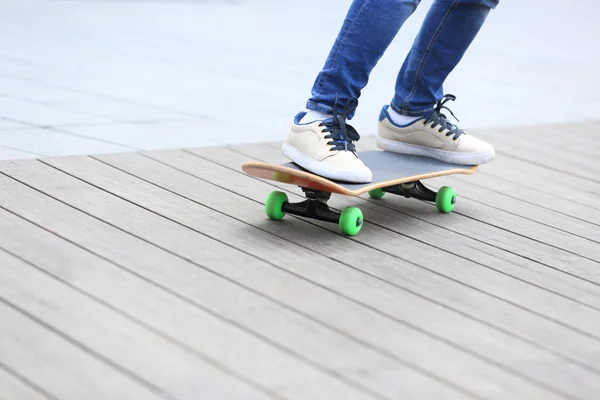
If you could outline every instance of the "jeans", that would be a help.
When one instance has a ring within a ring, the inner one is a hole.
[[[390,106],[398,113],[410,116],[424,116],[432,112],[436,103],[443,97],[443,82],[459,62],[482,26],[490,10],[496,7],[500,0],[434,0],[421,28],[399,72]],[[419,5],[420,0],[354,0],[348,12],[323,68],[319,73],[312,88],[312,96],[307,103],[306,108],[330,114],[337,99],[337,109],[340,113],[351,98],[360,98],[361,90],[366,86],[371,72],[404,23]],[[347,118],[352,119],[353,112]]]

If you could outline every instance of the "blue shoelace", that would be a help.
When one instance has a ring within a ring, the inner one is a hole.
[[[337,98],[333,108],[333,118],[325,120],[319,125],[326,127],[323,131],[329,133],[324,137],[327,139],[332,139],[326,144],[333,146],[329,151],[347,151],[356,152],[354,142],[359,140],[360,136],[354,127],[346,123],[348,117],[356,108],[358,104],[358,100],[353,98],[348,101],[341,114],[337,110],[338,103]]]
[[[453,140],[456,140],[464,133],[462,129],[448,121],[447,117],[441,112],[443,108],[444,109],[448,110],[453,117],[458,121],[459,121],[451,110],[444,105],[449,101],[455,101],[457,97],[451,94],[446,94],[441,101],[438,101],[434,110],[429,117],[425,119],[424,123],[426,124],[432,121],[432,128],[439,126],[441,127],[437,130],[441,132],[444,130],[448,130],[446,136],[454,135]]]

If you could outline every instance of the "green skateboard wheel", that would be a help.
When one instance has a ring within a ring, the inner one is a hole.
[[[265,205],[265,209],[267,216],[271,219],[275,220],[279,220],[283,219],[286,214],[283,210],[283,205],[288,201],[288,197],[285,193],[278,191],[273,191],[268,195]]]
[[[383,188],[377,188],[379,189],[375,189],[368,192],[369,196],[374,199],[381,199],[385,194],[385,190],[384,192]]]
[[[339,226],[342,233],[348,236],[354,236],[358,234],[362,228],[363,222],[363,213],[359,208],[355,207],[346,207],[342,212],[340,216],[339,222]]]
[[[444,186],[437,192],[435,201],[438,211],[444,213],[450,213],[454,209],[456,202],[456,193],[454,189],[450,187]]]

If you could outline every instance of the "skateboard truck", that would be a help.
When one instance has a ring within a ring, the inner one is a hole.
[[[294,215],[338,224],[343,234],[353,236],[359,233],[364,222],[362,211],[356,207],[345,207],[340,214],[330,209],[327,203],[331,196],[330,192],[313,189],[300,186],[305,195],[306,200],[296,203],[290,203],[287,195],[283,192],[277,191],[271,192],[265,204],[265,210],[268,217],[275,220],[281,220],[288,213]],[[440,212],[451,212],[456,202],[456,193],[451,187],[443,187],[437,192],[428,188],[419,181],[415,181],[375,189],[367,192],[371,198],[380,199],[387,193],[398,195],[408,198],[412,198],[435,203],[437,208]]]
[[[413,198],[426,201],[435,202],[436,198],[436,192],[431,190],[419,181],[405,183],[382,188],[381,188],[383,192],[385,192],[403,196],[406,198]]]
[[[307,188],[301,188],[306,196],[307,200],[299,203],[293,203],[285,202],[282,206],[283,211],[290,214],[314,219],[334,223],[339,223],[340,218],[340,214],[330,209],[326,202],[331,198],[331,193],[316,190]]]
[[[331,198],[331,193],[313,189],[301,187],[307,199],[298,203],[290,203],[287,196],[284,192],[276,191],[270,193],[265,204],[265,210],[268,217],[275,220],[281,220],[288,213],[294,215],[338,224],[343,234],[350,236],[354,236],[361,230],[363,223],[363,215],[361,210],[356,207],[345,207],[340,214],[330,209],[326,202]]]
[[[407,198],[412,198],[435,203],[436,207],[440,212],[447,213],[451,212],[454,208],[456,203],[456,194],[453,188],[445,186],[436,192],[428,188],[419,181],[410,182],[383,187],[368,191],[369,196],[374,199],[381,199],[386,193],[390,193],[403,196]]]
[[[275,220],[281,220],[288,213],[294,215],[338,224],[343,234],[353,236],[359,233],[364,222],[362,211],[356,207],[345,207],[340,214],[330,209],[327,203],[331,196],[330,192],[313,189],[300,186],[305,195],[306,200],[296,203],[290,203],[286,194],[280,191],[271,192],[265,204],[265,210],[268,217]],[[434,202],[439,212],[450,213],[456,204],[456,194],[453,188],[443,187],[437,192],[428,188],[419,181],[410,182],[383,187],[368,191],[370,198],[380,199],[387,193],[398,195],[408,198],[413,198],[425,201]]]

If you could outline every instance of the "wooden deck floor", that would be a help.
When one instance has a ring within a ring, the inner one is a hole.
[[[600,142],[590,142],[590,134],[599,137],[600,123],[482,131],[475,133],[495,143],[498,158],[473,175],[429,180],[431,186],[453,185],[460,196],[454,214],[441,215],[429,204],[389,195],[380,200],[334,196],[331,203],[335,208],[358,204],[367,222],[359,236],[350,239],[339,234],[336,226],[289,216],[279,222],[266,220],[262,202],[275,186],[300,199],[299,189],[254,179],[241,173],[240,165],[246,160],[284,161],[276,143],[254,145],[0,162],[0,400],[208,399],[288,399],[292,400],[341,399],[583,399],[598,400],[600,389]],[[359,141],[361,148],[374,148],[372,136]]]

